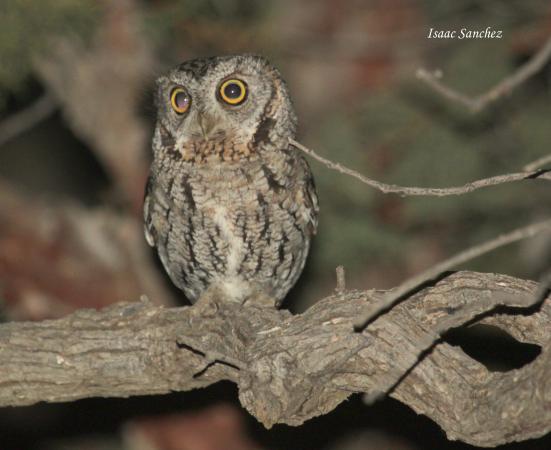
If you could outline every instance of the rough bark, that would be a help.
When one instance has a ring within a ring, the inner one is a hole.
[[[382,299],[382,292],[354,291],[341,292],[321,300],[301,315],[254,306],[242,306],[215,299],[201,301],[192,307],[168,308],[154,305],[148,301],[120,304],[101,310],[80,310],[62,319],[39,322],[14,322],[0,325],[0,406],[28,405],[41,401],[68,401],[85,397],[142,395],[194,389],[226,379],[237,383],[242,405],[268,428],[276,423],[299,425],[312,417],[328,413],[353,393],[364,393],[366,400],[371,401],[387,393],[437,422],[451,438],[482,446],[492,446],[541,436],[551,430],[551,356],[546,345],[550,338],[551,299],[546,300],[539,309],[528,309],[537,287],[535,283],[502,275],[459,272],[423,289],[371,323],[361,334],[354,332],[352,324],[357,315]],[[460,349],[440,341],[441,333],[475,319],[502,328],[520,341],[543,346],[542,354],[529,365],[507,372],[491,372]],[[497,314],[486,315],[499,306],[511,307]]]

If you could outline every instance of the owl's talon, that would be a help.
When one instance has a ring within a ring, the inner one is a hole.
[[[219,310],[219,305],[221,301],[224,301],[224,293],[221,288],[217,285],[211,285],[199,298],[195,303],[194,307],[201,310],[201,314],[206,317],[213,316],[217,314]]]

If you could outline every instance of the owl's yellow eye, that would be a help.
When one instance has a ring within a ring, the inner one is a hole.
[[[180,87],[175,87],[171,92],[170,97],[171,105],[175,112],[179,114],[185,113],[189,108],[191,101],[190,97],[184,89]]]
[[[247,85],[242,81],[238,79],[228,79],[221,84],[219,90],[219,95],[222,100],[226,103],[230,105],[235,106],[240,104],[244,102],[247,96]]]

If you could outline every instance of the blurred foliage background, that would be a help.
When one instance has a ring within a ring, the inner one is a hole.
[[[300,120],[299,140],[320,154],[382,181],[404,185],[444,187],[521,169],[526,164],[548,153],[551,140],[551,68],[549,64],[512,93],[476,115],[440,96],[415,78],[416,68],[442,69],[445,83],[468,95],[479,95],[516,70],[536,52],[551,33],[551,6],[547,0],[307,0],[301,1],[201,0],[122,0],[117,2],[84,0],[4,0],[0,6],[0,248],[0,300],[5,320],[39,319],[64,314],[79,306],[97,307],[120,300],[134,300],[143,292],[162,304],[185,302],[169,285],[153,254],[145,247],[140,228],[141,201],[150,153],[149,145],[154,119],[150,88],[157,74],[183,60],[200,56],[247,52],[263,54],[279,67],[289,83]],[[311,160],[321,202],[320,228],[304,275],[285,305],[298,312],[333,290],[335,265],[345,265],[348,286],[356,288],[387,288],[459,250],[549,214],[549,187],[542,181],[508,184],[457,197],[409,198],[380,193]],[[181,422],[195,420],[213,427],[209,412],[189,412],[196,407],[213,407],[220,398],[236,406],[234,387],[218,386],[203,392],[127,400],[88,400],[69,405],[47,405],[0,412],[0,448],[135,448],[152,425],[138,417],[186,411]],[[306,449],[400,448],[459,449],[468,446],[448,443],[436,426],[389,399],[369,409],[356,399],[325,417],[314,420],[297,430],[282,426],[266,432],[237,409],[238,420],[227,422],[248,439],[235,448]],[[537,279],[550,264],[551,244],[548,238],[537,238],[468,263],[470,269]],[[503,32],[501,39],[427,39],[428,30],[484,29],[488,26]],[[191,437],[180,431],[177,448],[157,442],[151,449],[200,448],[181,444]],[[507,448],[549,448],[549,439]],[[227,448],[205,443],[204,449]],[[74,412],[86,417],[76,421]]]

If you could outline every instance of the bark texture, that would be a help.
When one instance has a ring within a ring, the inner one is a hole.
[[[375,320],[361,333],[354,332],[353,323],[358,315],[377,305],[385,293],[373,291],[344,291],[321,300],[303,314],[293,315],[286,311],[254,306],[242,306],[211,298],[191,307],[169,308],[154,305],[145,299],[136,303],[123,303],[101,310],[80,310],[64,318],[39,322],[13,322],[0,325],[0,406],[28,405],[41,401],[60,402],[95,396],[125,396],[162,393],[203,387],[221,380],[230,380],[238,384],[240,401],[245,408],[267,427],[277,423],[299,425],[310,418],[328,413],[353,393],[364,393],[367,403],[388,394],[435,421],[445,430],[449,438],[487,447],[541,436],[551,430],[551,358],[548,344],[551,337],[551,298],[538,307],[531,307],[537,287],[535,283],[502,275],[467,272],[459,272],[421,290]],[[477,322],[502,328],[517,340],[542,346],[542,353],[531,363],[509,372],[492,372],[461,350],[442,341],[440,336],[449,329]]]

